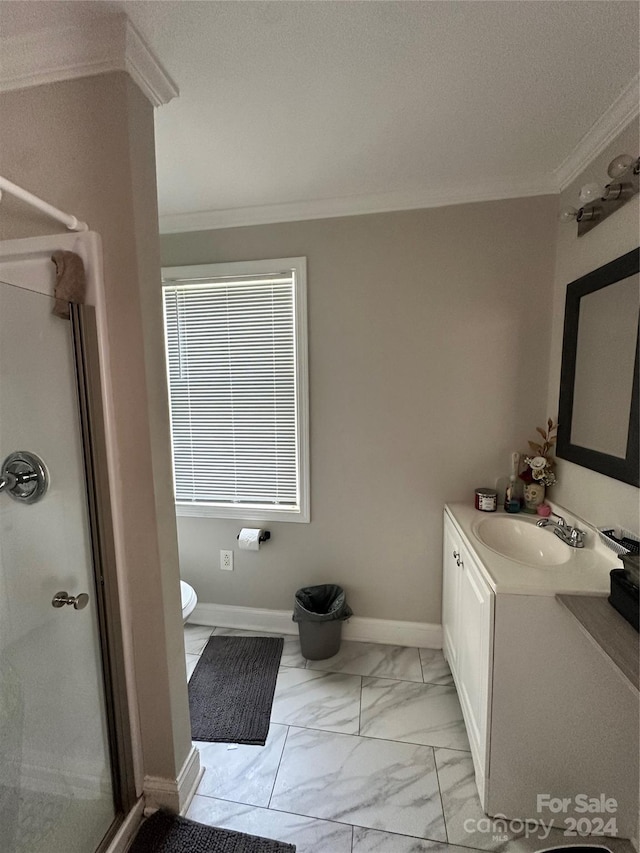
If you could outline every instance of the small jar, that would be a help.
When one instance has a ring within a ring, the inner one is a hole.
[[[480,488],[475,490],[475,509],[486,512],[495,512],[497,509],[497,491],[487,488]]]

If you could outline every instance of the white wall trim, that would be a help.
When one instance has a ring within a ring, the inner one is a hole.
[[[451,187],[440,186],[409,191],[293,202],[280,204],[160,215],[160,232],[164,234],[212,230],[230,227],[237,227],[419,209],[559,193],[577,177],[640,112],[640,94],[639,75],[636,75],[613,103],[592,126],[561,164],[550,174],[539,174],[509,179],[488,180]]]
[[[154,107],[164,105],[179,95],[178,87],[137,30],[128,19],[125,19],[125,69],[147,97]]]
[[[591,127],[563,162],[555,169],[555,175],[561,191],[573,182],[588,166],[640,112],[640,75],[636,75],[613,103]],[[622,152],[618,153],[627,153],[633,156],[637,155],[636,151]]]
[[[359,196],[303,201],[279,204],[164,215],[160,216],[160,233],[178,233],[234,227],[318,219],[437,207],[468,203],[553,194],[557,194],[559,188],[554,178],[545,174],[523,178],[492,180],[474,184],[465,184],[458,187],[439,187]]]
[[[185,815],[195,794],[205,769],[200,763],[200,754],[197,748],[192,746],[191,750],[178,777],[179,813]]]
[[[442,648],[442,627],[438,624],[380,619],[354,616],[343,624],[343,638],[348,640],[437,649]],[[189,621],[194,624],[216,627],[234,628],[287,635],[298,635],[298,625],[292,621],[292,610],[274,610],[205,603],[199,603],[194,610]]]
[[[422,648],[429,648],[440,649],[442,645],[442,627],[438,624],[380,619],[361,617],[353,617],[343,625],[343,639],[350,640]]]
[[[144,798],[145,804],[144,811],[146,816],[161,808],[178,813],[185,813],[194,795],[204,770],[200,765],[199,751],[193,745],[176,779],[153,776],[144,776]]]
[[[240,628],[247,630],[259,630],[268,632],[288,635],[297,633],[297,626],[292,620],[292,611],[286,611],[207,603],[198,603],[189,619],[189,623],[215,627]]]
[[[99,18],[88,26],[74,26],[51,28],[0,39],[0,49],[3,59],[0,75],[0,91],[8,91],[117,71],[127,71],[155,107],[167,103],[179,94],[178,88],[131,22],[123,14]]]

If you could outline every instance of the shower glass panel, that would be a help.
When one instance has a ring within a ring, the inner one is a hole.
[[[5,853],[90,853],[98,848],[115,819],[114,797],[89,524],[77,392],[70,323],[51,314],[53,298],[0,281],[0,463],[16,451],[29,451],[44,460],[50,482],[42,499],[32,503],[14,500],[6,486],[0,493],[0,848]],[[88,594],[88,604],[78,609],[67,603],[51,604],[61,591],[73,597]]]

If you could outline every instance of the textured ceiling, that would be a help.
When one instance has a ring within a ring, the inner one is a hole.
[[[237,2],[153,2],[31,2],[0,3],[3,32],[9,35],[55,23],[74,23],[115,10],[126,12],[180,88],[180,97],[156,111],[159,209],[165,215],[345,199],[463,195],[466,188],[494,186],[508,195],[554,187],[554,172],[638,72],[638,2],[531,2],[527,0],[420,2]]]

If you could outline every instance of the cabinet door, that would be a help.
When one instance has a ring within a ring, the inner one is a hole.
[[[463,547],[461,558],[462,562],[460,577],[458,624],[458,689],[465,716],[466,727],[474,757],[485,774],[488,769],[486,760],[488,755],[488,725],[492,675],[494,595],[482,577],[474,561]]]
[[[443,548],[443,581],[442,604],[443,649],[446,658],[454,674],[457,673],[457,647],[458,643],[457,634],[459,599],[459,581],[461,568],[458,564],[459,556],[459,541],[451,521],[445,512],[444,521]]]

